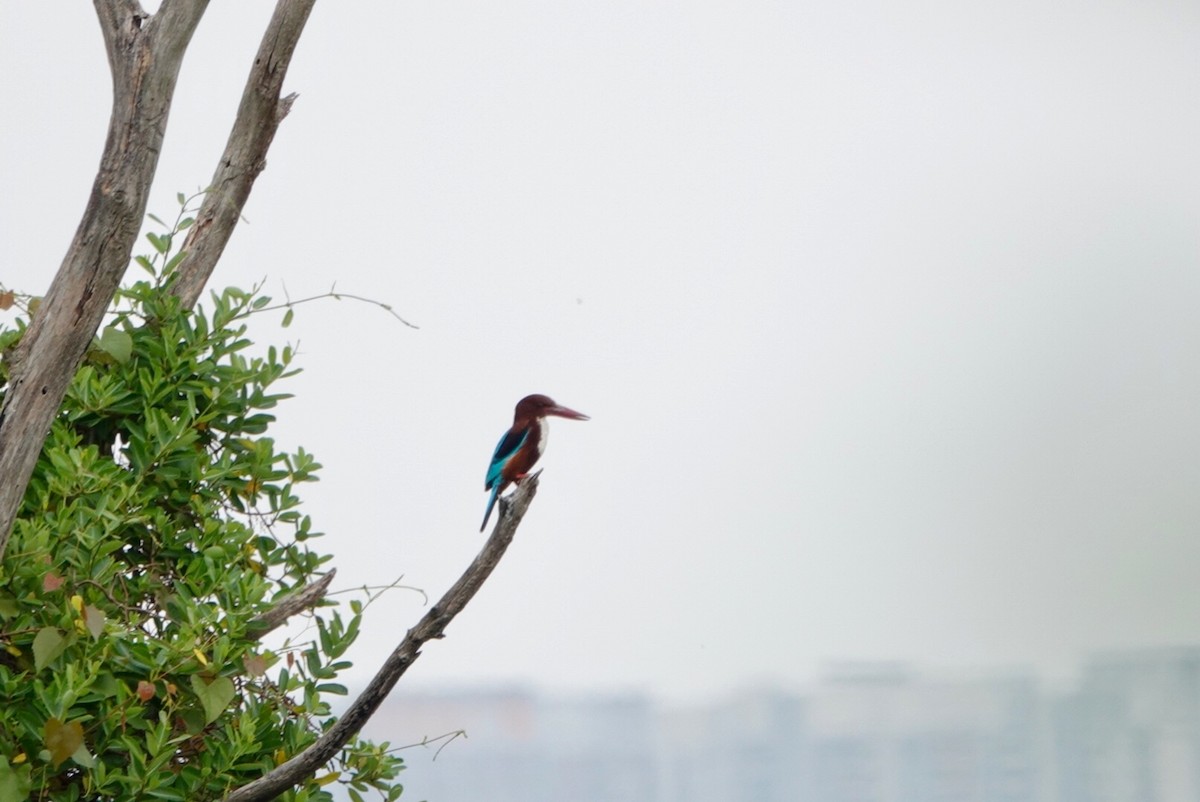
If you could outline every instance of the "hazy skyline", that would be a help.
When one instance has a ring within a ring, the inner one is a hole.
[[[251,331],[259,342],[300,341],[302,375],[290,383],[275,437],[316,453],[324,479],[304,494],[345,587],[386,584],[398,575],[437,598],[479,549],[485,464],[519,397],[540,391],[593,417],[588,423],[553,422],[541,491],[507,558],[476,600],[409,673],[413,681],[519,681],[564,688],[636,687],[667,695],[697,695],[764,678],[803,684],[828,660],[900,659],[935,668],[1018,663],[1061,674],[1085,651],[1200,641],[1200,461],[1200,156],[1200,6],[1169,2],[675,3],[317,3],[284,87],[299,94],[210,288],[266,281],[268,293],[304,297],[337,287],[392,304],[418,332],[365,305],[305,304],[287,331],[264,320]],[[0,6],[0,183],[0,282],[31,292],[45,291],[78,222],[98,163],[110,104],[108,68],[91,6],[12,2]],[[175,194],[205,185],[221,151],[270,2],[212,3],[184,64],[149,211],[173,218]],[[423,611],[421,596],[399,591],[373,605],[350,658],[365,677]]]

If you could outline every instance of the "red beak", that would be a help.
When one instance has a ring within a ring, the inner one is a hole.
[[[556,416],[571,419],[584,421],[589,420],[589,416],[560,405],[556,405],[546,409],[543,414]]]

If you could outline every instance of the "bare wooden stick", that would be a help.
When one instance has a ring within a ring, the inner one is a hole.
[[[286,622],[290,617],[316,606],[323,600],[336,574],[335,568],[320,579],[287,596],[252,621],[246,638],[252,642],[259,640]]]
[[[154,16],[147,15],[135,0],[94,0],[113,79],[113,103],[105,146],[86,209],[63,262],[15,352],[4,402],[0,409],[0,555],[2,559],[20,505],[48,431],[76,369],[94,335],[126,269],[145,212],[182,59],[209,0],[167,0]]]
[[[196,219],[182,247],[183,257],[171,290],[187,308],[195,304],[233,233],[255,181],[266,165],[266,155],[280,123],[289,112],[296,95],[281,98],[282,86],[296,45],[316,0],[279,0],[265,32],[247,81],[233,127]]]
[[[330,761],[371,717],[406,670],[421,654],[421,647],[430,640],[443,637],[445,628],[466,605],[490,575],[506,551],[538,488],[540,471],[521,481],[516,492],[503,501],[501,513],[493,532],[476,558],[456,582],[404,637],[365,689],[334,725],[307,749],[259,778],[229,793],[223,802],[265,802],[294,787]]]

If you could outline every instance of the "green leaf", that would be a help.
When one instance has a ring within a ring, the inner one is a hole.
[[[174,271],[182,260],[187,256],[188,252],[181,250],[171,257],[164,266],[163,270],[164,274],[168,274]]]
[[[99,347],[114,358],[117,362],[123,364],[129,361],[132,353],[132,337],[126,332],[111,326],[104,329],[99,340]]]
[[[98,639],[103,632],[106,621],[106,616],[102,611],[91,605],[86,605],[83,610],[86,627],[94,639]]]
[[[17,599],[9,594],[0,594],[0,618],[10,618],[16,616],[19,611],[19,605]]]
[[[87,748],[86,744],[81,743],[79,747],[72,753],[71,758],[78,764],[87,768],[93,768],[96,764],[96,759]]]
[[[286,328],[289,327],[293,319],[293,310],[290,306],[285,313],[282,323],[282,327]]]
[[[27,764],[15,768],[10,765],[8,759],[0,754],[0,800],[16,802],[22,802],[28,799],[32,786],[30,779],[30,768]]]
[[[61,631],[53,627],[47,627],[40,630],[35,637],[32,646],[35,662],[35,667],[38,672],[62,654],[66,647],[67,643]]]
[[[263,604],[316,580],[331,558],[313,547],[321,533],[302,505],[301,489],[320,474],[318,459],[302,448],[290,454],[271,438],[288,379],[299,365],[295,347],[260,339],[256,329],[293,321],[294,309],[264,322],[249,312],[276,307],[257,291],[215,292],[207,308],[183,309],[162,278],[187,262],[180,250],[192,212],[168,215],[168,227],[146,220],[166,255],[145,246],[94,338],[49,431],[10,550],[22,558],[0,569],[0,750],[0,802],[145,799],[196,800],[215,798],[228,776],[256,775],[305,748],[335,721],[330,705],[345,693],[346,648],[358,634],[366,596],[341,612],[323,612],[323,652],[307,640],[274,654],[245,635]],[[330,790],[357,783],[346,798],[396,799],[401,758],[365,744],[352,748],[324,789],[311,779],[293,793],[297,801],[330,799]],[[0,329],[0,352],[13,347],[25,329]],[[206,665],[186,659],[199,647]],[[258,516],[283,531],[265,531]],[[0,386],[9,371],[0,363]]]
[[[46,722],[43,732],[43,743],[50,753],[50,760],[56,767],[72,755],[83,746],[83,727],[78,721],[65,723],[56,718],[51,718]]]
[[[206,724],[210,724],[221,715],[235,696],[235,690],[233,682],[227,677],[218,677],[208,684],[198,675],[192,675],[191,682],[193,688],[200,700],[205,712]]]

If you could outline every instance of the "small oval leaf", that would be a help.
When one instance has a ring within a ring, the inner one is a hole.
[[[127,332],[113,327],[109,327],[103,330],[99,340],[99,347],[111,356],[119,363],[123,364],[129,361],[132,353],[132,338]]]
[[[83,614],[87,629],[93,638],[98,639],[103,632],[106,621],[106,617],[104,613],[93,605],[88,605],[84,607]]]
[[[53,627],[47,627],[40,630],[35,637],[32,646],[36,670],[40,671],[58,657],[65,650],[67,643],[61,631]]]

